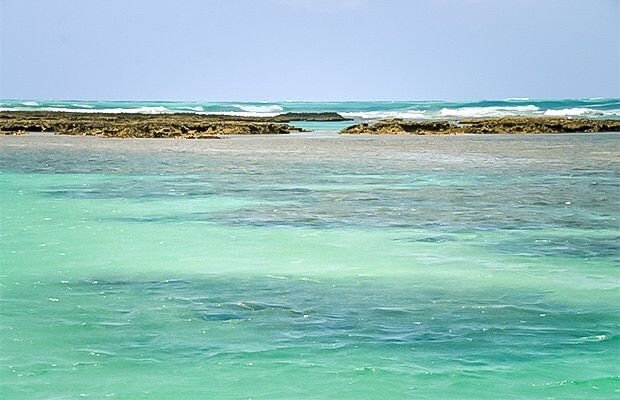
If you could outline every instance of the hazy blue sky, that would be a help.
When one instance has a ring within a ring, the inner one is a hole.
[[[464,100],[518,98],[620,97],[620,0],[99,0],[0,0],[0,98],[41,99],[195,100]]]

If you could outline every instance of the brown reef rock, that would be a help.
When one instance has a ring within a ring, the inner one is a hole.
[[[415,134],[419,135],[438,134],[449,134],[454,133],[455,125],[447,121],[407,121],[400,119],[387,119],[380,120],[372,124],[364,123],[355,125],[342,129],[340,133],[349,134]]]
[[[507,117],[505,118],[470,119],[455,121],[407,121],[400,119],[392,119],[380,120],[372,124],[364,123],[351,126],[340,131],[344,134],[407,134],[428,135],[451,134],[479,134],[534,133],[559,133],[582,132],[586,133],[597,132],[620,132],[620,120],[605,120],[533,117]]]
[[[351,121],[351,119],[345,118],[339,114],[334,112],[321,112],[317,113],[288,113],[280,114],[270,118],[271,122],[281,122],[304,121],[327,122],[332,122]]]
[[[246,117],[223,115],[200,115],[187,113],[169,114],[152,114],[120,113],[116,114],[64,112],[11,111],[9,112],[0,112],[0,134],[20,134],[30,132],[50,132],[73,135],[88,135],[109,137],[190,138],[217,138],[221,135],[239,134],[243,135],[274,134],[285,134],[304,131],[286,123],[292,121],[340,121],[346,119],[335,113],[305,113],[283,114],[273,117]]]
[[[184,138],[218,138],[225,135],[241,135],[284,134],[303,131],[303,129],[290,125],[291,121],[347,121],[338,113],[289,113],[268,117],[248,117],[225,115],[201,115],[188,113],[166,114],[148,114],[126,113],[110,114],[96,113],[26,111],[0,111],[0,134],[21,134],[29,132],[51,132],[60,134],[101,136],[105,137]],[[389,119],[368,123],[355,124],[342,130],[342,134],[403,134],[426,135],[468,134],[531,133],[599,132],[620,132],[620,120],[602,120],[540,117],[508,117],[500,118],[423,121],[409,121],[401,119]]]

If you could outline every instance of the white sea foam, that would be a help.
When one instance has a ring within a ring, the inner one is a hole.
[[[539,107],[532,105],[528,105],[524,106],[502,107],[499,106],[485,107],[465,107],[453,109],[447,108],[441,109],[439,116],[444,117],[473,118],[498,117],[534,114],[540,110]]]
[[[141,107],[132,109],[124,109],[125,111],[123,112],[129,112],[150,114],[169,113],[173,112],[173,111],[163,106],[143,106],[145,107]]]
[[[81,113],[92,113],[94,114],[99,113],[103,114],[110,113],[130,113],[153,114],[159,114],[170,113],[174,112],[174,111],[162,106],[158,106],[154,107],[148,107],[126,108],[111,108],[103,109],[85,108],[78,111]],[[77,112],[77,110],[73,108],[61,107],[43,107],[39,110],[43,111],[60,112]],[[19,108],[0,108],[0,111],[8,111],[15,110],[19,111]]]
[[[30,107],[35,107],[41,105],[38,102],[34,101],[26,101],[21,103],[22,105]]]
[[[278,105],[257,105],[237,104],[233,104],[232,106],[241,110],[245,112],[252,113],[278,113],[284,111],[282,107]]]
[[[565,108],[567,109],[551,110],[546,110],[544,113],[545,116],[574,116],[595,115],[600,115],[604,113],[588,108]]]
[[[72,103],[71,106],[86,109],[90,109],[95,108],[92,105],[76,103]]]
[[[402,110],[400,111],[377,111],[355,112],[341,112],[342,117],[356,119],[372,120],[393,118],[410,119],[427,119],[431,117],[424,111],[418,110]]]
[[[203,115],[217,115],[230,116],[253,117],[273,117],[282,113],[276,112],[258,112],[236,111],[204,111],[202,112],[196,112],[196,114]]]

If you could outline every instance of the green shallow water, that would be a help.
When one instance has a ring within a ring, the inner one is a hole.
[[[452,398],[506,398],[609,399],[620,394],[619,181],[618,135],[411,137],[305,135],[278,137],[234,137],[220,141],[123,140],[50,136],[1,137],[1,234],[0,396],[13,399],[117,398],[319,399]]]

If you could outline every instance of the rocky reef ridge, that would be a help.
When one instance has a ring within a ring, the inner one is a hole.
[[[380,120],[372,124],[364,123],[357,124],[343,129],[340,133],[347,134],[405,134],[428,135],[459,134],[504,134],[527,133],[559,133],[582,132],[586,133],[597,132],[620,132],[620,120],[600,120],[540,117],[508,117],[504,118],[468,119],[453,121],[407,121],[400,119],[392,119]]]
[[[342,121],[346,119],[336,113],[290,113],[269,117],[248,117],[225,115],[202,115],[187,113],[168,114],[104,113],[54,112],[27,111],[0,112],[0,134],[21,134],[29,132],[52,132],[60,134],[127,138],[134,137],[163,138],[218,138],[222,135],[286,134],[303,131],[303,129],[287,124],[292,121]]]
[[[267,117],[249,117],[229,115],[204,115],[189,113],[163,114],[111,113],[92,113],[44,111],[0,111],[0,134],[21,134],[31,132],[48,132],[60,134],[127,138],[131,137],[152,138],[218,138],[229,135],[286,134],[304,130],[289,124],[294,121],[316,121],[327,122],[348,120],[337,113],[288,113]],[[403,134],[426,135],[539,133],[596,132],[620,132],[620,120],[604,120],[540,117],[508,117],[498,118],[450,120],[414,121],[399,119],[390,119],[380,120],[373,123],[358,123],[341,130],[342,134]]]
[[[339,114],[334,112],[323,112],[313,113],[309,112],[301,113],[296,113],[290,112],[288,113],[280,114],[269,118],[270,121],[275,122],[283,122],[302,121],[325,122],[335,122],[352,121],[349,118],[345,118]]]

